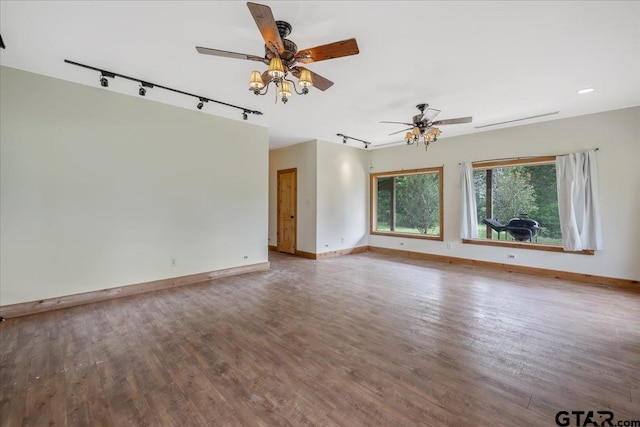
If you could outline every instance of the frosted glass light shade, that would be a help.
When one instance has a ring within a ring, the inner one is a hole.
[[[263,88],[264,87],[264,83],[261,77],[261,73],[258,71],[253,71],[251,72],[250,83],[250,88],[255,90],[259,90]]]
[[[272,78],[280,78],[284,77],[284,67],[282,62],[280,58],[279,57],[275,57],[270,60],[270,63],[268,73]]]
[[[287,81],[283,81],[277,94],[281,97],[290,97],[292,94],[290,86],[290,83]]]
[[[301,74],[299,79],[299,83],[300,87],[304,88],[308,88],[314,85],[313,84],[313,83],[310,71],[306,69],[305,69],[301,71]]]

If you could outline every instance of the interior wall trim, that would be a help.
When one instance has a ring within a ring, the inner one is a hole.
[[[70,295],[8,305],[0,306],[0,315],[5,318],[11,318],[87,304],[155,291],[199,283],[220,278],[255,272],[266,271],[270,269],[270,262],[265,262],[249,265],[218,270],[190,275],[147,282]]]
[[[527,274],[573,281],[631,289],[640,292],[640,280],[616,278],[579,273],[509,264],[446,256],[380,247],[373,246],[369,246],[368,249],[373,252],[403,256],[413,259],[417,259],[449,263],[481,267],[510,272]]]
[[[368,251],[368,246],[362,246],[360,247],[356,247],[337,250],[325,252],[317,253],[316,255],[316,259],[324,259],[339,256],[350,254],[362,253]]]
[[[301,251],[296,249],[295,254],[297,256],[298,256],[310,259],[315,260],[317,259],[317,255],[318,254],[309,252]]]
[[[365,252],[370,248],[367,246],[348,248],[331,251],[316,253],[309,252],[297,250],[295,254],[297,256],[306,258],[314,260],[319,260],[339,256]]]

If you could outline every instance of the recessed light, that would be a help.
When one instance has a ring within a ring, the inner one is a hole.
[[[578,91],[577,93],[580,94],[586,94],[594,91],[596,89],[589,87],[591,88],[586,88]]]

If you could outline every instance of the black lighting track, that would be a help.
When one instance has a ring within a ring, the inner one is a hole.
[[[139,82],[141,86],[151,88],[156,87],[196,98],[201,102],[212,102],[236,109],[242,110],[243,114],[243,119],[247,121],[247,114],[262,115],[262,112],[238,106],[206,97],[198,95],[150,82],[149,81],[117,73],[103,69],[87,65],[65,59],[64,62],[77,66],[88,69],[100,72],[102,77],[109,77],[113,78],[118,77],[132,81]]]
[[[372,144],[373,143],[356,138],[339,133],[336,135],[343,138],[343,143],[346,144],[347,140],[350,139],[364,143],[365,147],[366,150],[370,144],[371,146]]]

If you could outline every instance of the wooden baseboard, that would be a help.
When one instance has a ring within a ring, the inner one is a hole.
[[[297,250],[295,252],[296,257],[297,256],[298,256],[314,260],[318,259],[317,258],[317,254],[303,251]]]
[[[368,246],[363,246],[359,247],[356,247],[337,250],[334,251],[324,252],[316,254],[316,259],[323,259],[350,254],[362,253],[368,251]]]
[[[463,258],[400,250],[385,248],[381,247],[369,246],[368,249],[373,252],[403,256],[413,259],[417,259],[465,265],[495,269],[503,271],[527,274],[561,279],[603,285],[629,288],[640,291],[640,280],[625,279],[556,270],[500,263]]]
[[[268,250],[271,251],[277,251],[277,246],[273,245],[268,245]]]
[[[10,318],[70,307],[150,292],[198,283],[204,282],[215,279],[249,273],[270,270],[270,262],[261,263],[183,276],[112,288],[65,296],[51,298],[35,301],[0,306],[1,317]]]

